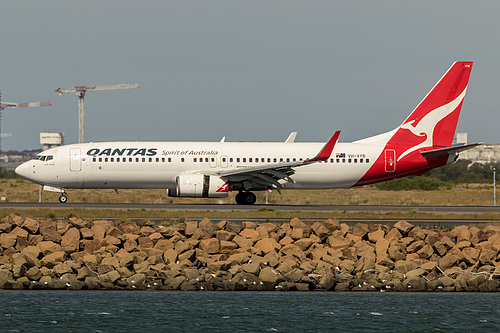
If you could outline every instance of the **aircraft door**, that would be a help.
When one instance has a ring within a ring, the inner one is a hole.
[[[385,171],[389,173],[390,172],[395,172],[396,168],[396,153],[394,149],[386,149],[385,152]]]
[[[80,148],[71,148],[70,151],[70,171],[74,171],[76,172],[81,171],[82,164],[81,161],[81,155]]]

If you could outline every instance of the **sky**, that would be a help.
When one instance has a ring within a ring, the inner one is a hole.
[[[326,142],[337,129],[342,130],[339,141],[348,142],[385,132],[399,126],[451,65],[456,60],[473,60],[474,64],[457,131],[468,132],[469,142],[500,143],[500,111],[494,102],[500,94],[500,19],[500,1],[429,0],[417,1],[318,1],[272,0],[152,1],[110,0],[63,1],[4,0],[0,6],[0,87],[3,102],[52,101],[53,107],[5,109],[0,130],[11,135],[2,138],[2,150],[40,149],[40,131],[64,131],[66,144],[78,143],[78,102],[73,92],[59,96],[54,89],[78,86],[130,83],[140,85],[139,89],[88,92],[85,99],[85,141],[219,141],[224,135],[227,141],[284,141],[292,131],[298,131],[297,141]]]

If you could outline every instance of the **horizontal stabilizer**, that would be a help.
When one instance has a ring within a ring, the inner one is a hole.
[[[467,144],[439,149],[432,150],[426,151],[422,151],[421,154],[425,157],[440,157],[452,154],[453,153],[458,153],[475,147],[481,145],[485,144],[483,143],[476,143],[472,144]]]

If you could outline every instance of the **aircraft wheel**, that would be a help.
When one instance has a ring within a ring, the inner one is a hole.
[[[243,192],[238,192],[235,197],[235,200],[238,205],[242,205],[243,203],[243,198],[242,200]]]
[[[61,194],[59,198],[60,203],[66,203],[68,199],[66,195],[65,194]]]
[[[236,198],[236,203],[242,205],[251,205],[255,203],[256,201],[256,197],[254,193],[250,192],[240,192],[236,195],[235,200]]]

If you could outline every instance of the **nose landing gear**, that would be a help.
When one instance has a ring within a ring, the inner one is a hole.
[[[66,194],[64,193],[62,193],[59,198],[60,203],[66,203],[68,199]]]

